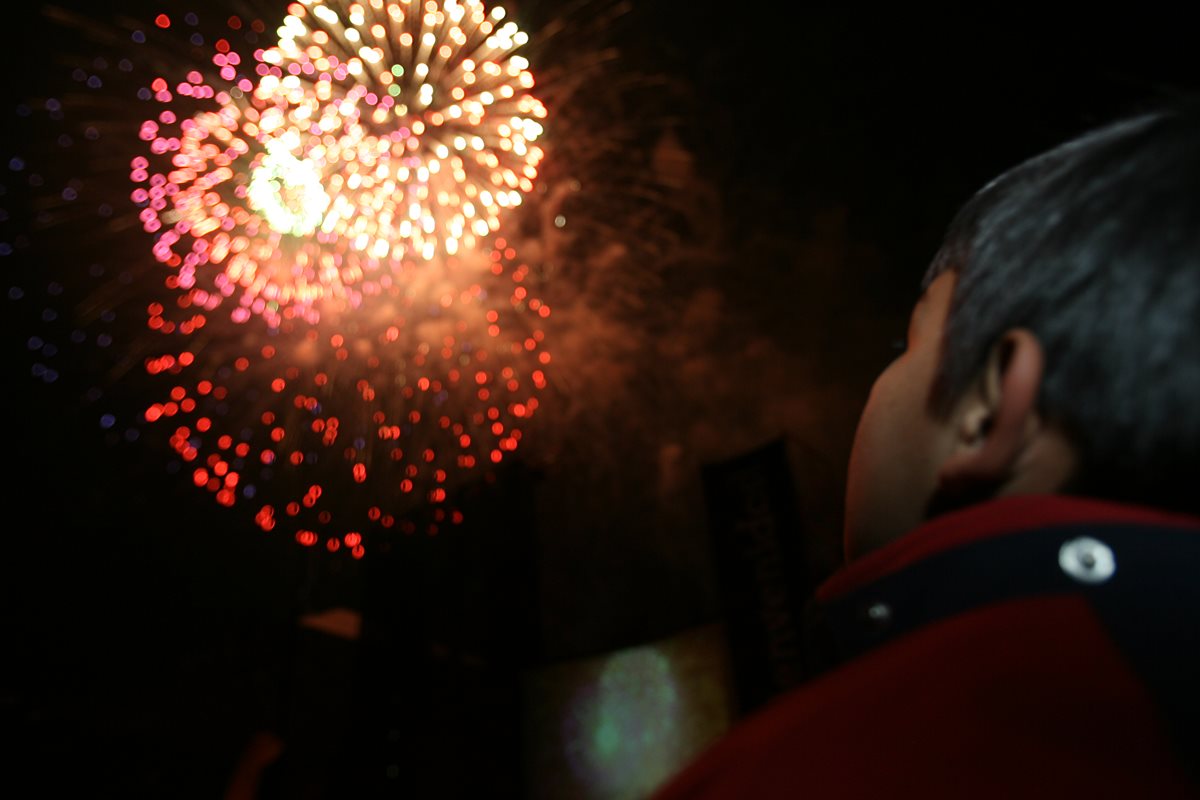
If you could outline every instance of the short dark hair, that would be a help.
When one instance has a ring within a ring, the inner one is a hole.
[[[1043,345],[1046,361],[1038,407],[1043,416],[1061,427],[1079,451],[1079,470],[1063,492],[1193,512],[1200,511],[1200,270],[1200,102],[1193,100],[1118,121],[1066,142],[1007,171],[976,193],[957,214],[924,277],[923,287],[947,269],[959,273],[944,333],[940,362],[929,401],[930,411],[944,419],[977,375],[1003,332],[1016,326],[1030,329]]]

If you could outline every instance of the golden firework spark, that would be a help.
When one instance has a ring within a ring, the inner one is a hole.
[[[200,306],[212,308],[232,297],[236,322],[257,314],[272,324],[295,315],[315,322],[324,303],[353,307],[419,265],[474,248],[499,229],[503,212],[516,206],[532,187],[543,152],[536,144],[547,109],[529,92],[535,84],[526,59],[515,53],[528,38],[497,6],[488,14],[477,1],[324,3],[309,0],[290,5],[275,46],[255,51],[254,78],[241,73],[241,57],[227,48],[213,56],[224,86],[194,70],[173,88],[161,77],[151,86],[154,99],[167,106],[140,128],[151,155],[134,158],[130,170],[145,229],[156,236],[155,257],[175,270],[170,287],[196,292]],[[183,98],[207,105],[190,114],[178,113]]]

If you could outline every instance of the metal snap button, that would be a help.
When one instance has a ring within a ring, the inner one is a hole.
[[[1105,543],[1090,537],[1080,537],[1065,542],[1061,547],[1059,553],[1059,566],[1070,577],[1080,582],[1090,584],[1099,584],[1109,579],[1115,573],[1116,565],[1114,553]]]

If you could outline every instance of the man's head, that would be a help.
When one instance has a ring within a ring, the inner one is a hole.
[[[1196,512],[1200,507],[1200,326],[1200,109],[1195,105],[1123,121],[1073,140],[1014,168],[980,190],[957,215],[924,278],[922,297],[913,312],[907,349],[878,377],[860,421],[849,464],[844,541],[850,560],[888,542],[942,511],[1010,493],[1068,493]]]

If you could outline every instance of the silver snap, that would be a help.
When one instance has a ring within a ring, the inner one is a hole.
[[[1106,581],[1115,573],[1116,567],[1115,557],[1112,550],[1105,543],[1090,537],[1080,537],[1065,542],[1061,547],[1059,553],[1059,566],[1070,577],[1083,583],[1096,584]]]

